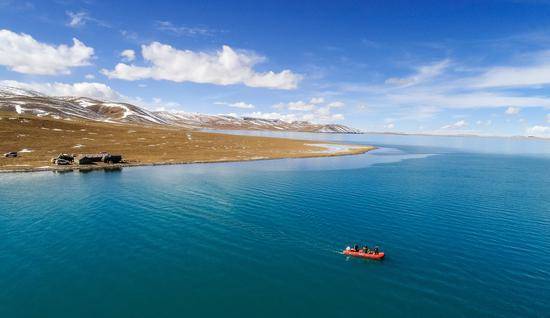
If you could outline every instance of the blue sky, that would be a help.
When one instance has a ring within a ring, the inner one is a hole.
[[[21,86],[57,95],[84,95],[100,98],[126,100],[149,108],[218,114],[250,115],[259,117],[341,123],[369,131],[438,133],[442,134],[523,135],[550,136],[550,1],[307,1],[156,1],[152,4],[144,1],[20,1],[0,0],[0,81],[5,85]]]

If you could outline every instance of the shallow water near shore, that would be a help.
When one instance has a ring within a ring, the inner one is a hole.
[[[424,317],[489,317],[546,316],[550,311],[550,141],[470,138],[363,135],[315,135],[317,139],[379,146],[377,150],[363,155],[323,158],[271,160],[267,161],[128,168],[120,171],[56,174],[45,172],[0,175],[0,317],[291,317],[295,316],[344,317],[355,315],[379,317],[419,316]],[[337,252],[356,241],[381,246],[388,258],[381,262],[346,258]],[[310,134],[292,136],[310,140]]]

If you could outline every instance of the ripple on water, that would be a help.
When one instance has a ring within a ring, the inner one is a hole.
[[[99,306],[107,313],[134,313],[144,315],[160,308],[168,315],[212,316],[238,312],[242,315],[276,316],[282,312],[299,315],[342,316],[357,314],[352,304],[364,304],[374,316],[406,316],[413,312],[423,316],[539,316],[550,311],[549,237],[549,161],[538,158],[451,153],[430,156],[383,148],[367,155],[339,158],[270,161],[261,163],[145,167],[125,170],[116,174],[27,174],[0,180],[0,251],[0,298],[9,302],[0,311],[7,318],[23,307],[31,317],[49,311],[57,316],[78,316]],[[381,245],[389,256],[381,262],[347,258],[337,252],[355,242]]]

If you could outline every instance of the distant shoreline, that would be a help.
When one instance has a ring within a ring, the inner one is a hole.
[[[550,138],[534,136],[511,135],[509,136],[488,135],[466,134],[442,134],[420,133],[393,132],[371,132],[367,131],[360,134],[386,135],[407,136],[416,136],[439,137],[457,137],[480,138],[491,138],[508,139],[531,140],[535,140],[550,141]]]

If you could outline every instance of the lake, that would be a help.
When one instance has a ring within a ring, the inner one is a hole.
[[[120,171],[57,174],[50,172],[0,174],[0,317],[339,317],[362,316],[385,317],[538,317],[550,315],[550,141],[495,138],[370,135],[283,134],[291,137],[376,145],[381,149],[362,155],[327,158],[273,160],[250,162],[126,168]],[[380,246],[387,256],[382,262],[344,257],[338,251],[355,243]]]

